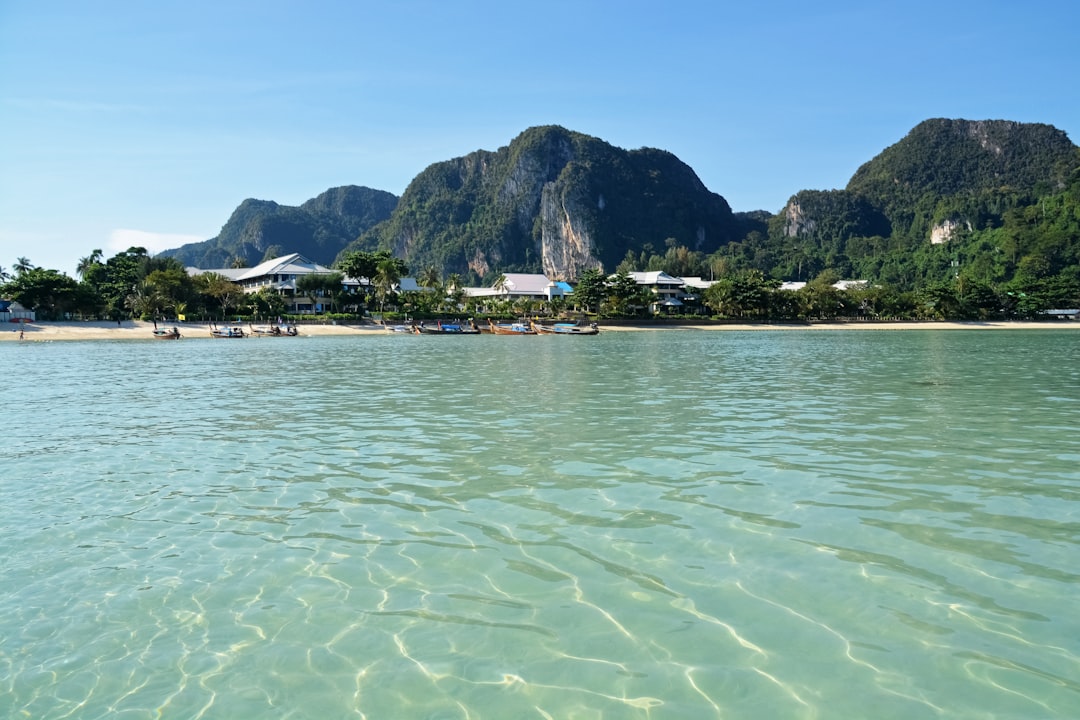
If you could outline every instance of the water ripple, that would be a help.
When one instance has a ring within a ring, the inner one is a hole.
[[[437,344],[422,337],[311,338],[296,342],[58,343],[26,350],[0,344],[0,360],[35,390],[4,410],[14,428],[0,485],[7,521],[0,528],[0,717],[38,717],[739,717],[928,717],[1075,717],[1080,711],[1080,623],[1076,618],[1080,384],[1075,333],[700,333],[688,332],[602,334],[584,343],[549,337],[510,343],[492,336]]]

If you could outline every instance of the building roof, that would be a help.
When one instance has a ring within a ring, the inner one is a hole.
[[[329,274],[335,272],[334,270],[314,262],[296,252],[266,261],[252,268],[245,269],[236,279],[241,281],[279,274],[295,275],[320,274]]]
[[[552,283],[544,274],[510,273],[503,274],[505,289],[512,295],[546,295]]]
[[[663,285],[682,286],[685,282],[680,278],[673,277],[662,271],[651,271],[649,272],[628,272],[629,276],[634,279],[637,284],[650,286]]]
[[[869,282],[864,280],[839,280],[831,286],[839,290],[861,289],[869,286]],[[782,282],[779,290],[785,290],[796,291],[801,289],[807,285],[807,282],[795,281]]]
[[[502,276],[504,282],[498,287],[467,287],[462,289],[466,297],[519,297],[523,296],[532,297],[555,297],[572,293],[572,287],[567,283],[560,281],[553,281],[543,274],[513,273],[507,273]]]
[[[715,283],[717,281],[711,280],[704,280],[703,278],[696,276],[684,277],[680,278],[686,287],[690,287],[699,290],[705,290]]]
[[[242,274],[244,274],[250,268],[221,268],[205,269],[192,266],[184,268],[189,276],[195,276],[207,273],[212,273],[220,275],[232,281],[236,282]]]

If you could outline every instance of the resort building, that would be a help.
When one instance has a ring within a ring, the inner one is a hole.
[[[629,276],[640,286],[649,290],[654,297],[648,308],[654,314],[676,311],[684,305],[683,299],[688,299],[684,290],[686,283],[682,278],[673,277],[662,271],[651,271],[647,272],[629,272]]]
[[[226,268],[206,270],[192,267],[187,268],[188,274],[193,276],[208,273],[214,273],[224,276],[241,287],[245,293],[255,293],[267,287],[282,297],[288,298],[291,311],[297,313],[318,312],[324,310],[321,292],[312,297],[297,294],[297,281],[302,277],[309,275],[329,275],[339,272],[310,260],[299,253],[292,253],[287,255],[265,261],[251,268]],[[356,279],[346,277],[343,282],[343,290],[354,291],[362,287],[367,288],[370,284],[366,278]]]
[[[567,283],[549,280],[544,274],[508,273],[501,276],[501,280],[489,288],[463,288],[466,297],[481,298],[492,298],[511,301],[522,299],[541,301],[549,301],[557,297],[563,297],[572,293],[572,289]]]
[[[313,313],[327,310],[329,304],[323,302],[324,295],[321,290],[313,297],[296,293],[299,279],[309,275],[332,275],[338,271],[315,262],[298,253],[293,253],[266,261],[252,268],[231,268],[203,269],[192,267],[185,268],[190,276],[194,276],[206,273],[214,273],[223,276],[240,286],[245,293],[255,293],[267,288],[288,300],[291,313]],[[373,289],[370,279],[343,277],[342,290],[351,294],[362,290],[369,294]],[[430,291],[430,288],[420,287],[414,277],[403,277],[395,286],[396,292],[421,291]]]

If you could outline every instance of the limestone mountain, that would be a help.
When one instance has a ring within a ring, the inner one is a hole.
[[[186,265],[204,268],[227,267],[239,262],[246,266],[254,266],[263,260],[293,252],[301,253],[315,262],[330,264],[345,246],[371,227],[389,218],[398,201],[397,197],[388,192],[357,186],[345,186],[330,189],[298,206],[281,205],[273,201],[246,199],[239,205],[215,238],[165,251],[161,255],[175,257]]]
[[[648,148],[627,151],[593,137],[555,126],[531,127],[497,152],[478,150],[468,155],[429,166],[409,184],[391,218],[362,236],[350,249],[388,249],[416,271],[426,267],[482,278],[509,271],[543,272],[550,277],[572,280],[591,267],[612,270],[627,252],[675,244],[708,253],[741,236],[743,224],[722,197],[706,189],[692,169],[669,152]]]
[[[880,280],[908,288],[954,275],[964,253],[967,264],[988,265],[987,259],[954,243],[947,259],[929,252],[927,246],[963,239],[965,248],[980,243],[985,252],[996,253],[993,270],[979,279],[996,283],[1011,277],[1020,261],[1015,242],[1008,253],[993,250],[994,242],[974,235],[1005,225],[1009,214],[1067,191],[1080,162],[1080,151],[1062,131],[1048,125],[995,120],[983,121],[935,119],[921,122],[902,139],[859,167],[844,190],[822,191],[803,190],[793,195],[780,215],[770,219],[768,240],[744,249],[744,258],[752,251],[758,259],[755,266],[779,278],[804,280],[827,268],[841,275]],[[1047,251],[1059,270],[1069,265],[1068,252]]]

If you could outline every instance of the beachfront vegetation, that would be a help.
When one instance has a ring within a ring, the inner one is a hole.
[[[153,257],[135,247],[106,260],[99,249],[78,260],[78,282],[19,257],[0,273],[0,293],[38,311],[39,317],[149,317],[175,314],[182,305],[192,317],[280,314],[283,306],[265,293],[247,297],[225,278],[209,273],[189,278],[183,264],[209,267],[244,266],[288,252],[300,252],[351,277],[370,279],[369,292],[347,295],[338,278],[305,279],[301,292],[326,298],[331,309],[429,313],[494,307],[465,299],[463,285],[497,286],[505,272],[543,272],[576,285],[573,300],[545,304],[543,312],[574,310],[607,317],[640,317],[653,303],[629,277],[630,271],[663,271],[675,277],[699,277],[716,284],[686,300],[680,312],[729,319],[775,320],[838,317],[987,318],[1035,316],[1047,308],[1080,308],[1080,149],[1051,125],[938,119],[922,122],[904,138],[859,168],[844,190],[800,190],[776,216],[764,211],[732,213],[724,198],[707,190],[689,167],[667,152],[645,148],[628,152],[594,138],[553,126],[530,128],[496,152],[481,151],[430,166],[414,179],[400,200],[389,194],[353,186],[332,189],[296,208],[250,199],[238,207],[218,238]],[[395,285],[413,265],[424,292],[397,292]],[[507,314],[530,309],[524,301],[495,308]],[[866,281],[860,288],[836,289],[838,279]],[[781,280],[807,283],[799,291],[780,290]]]

